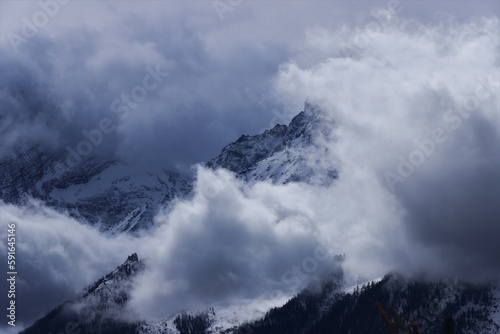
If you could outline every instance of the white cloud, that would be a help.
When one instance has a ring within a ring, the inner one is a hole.
[[[52,308],[73,297],[85,287],[113,269],[126,260],[127,254],[132,254],[137,246],[137,240],[132,240],[124,236],[113,239],[106,238],[96,230],[84,225],[65,215],[56,212],[44,206],[38,202],[32,201],[27,207],[18,207],[0,202],[0,219],[1,229],[0,253],[5,260],[7,256],[7,225],[15,223],[16,249],[17,290],[16,301],[18,313],[18,322],[32,321],[48,312]]]
[[[355,189],[366,187],[369,182],[378,183],[366,190],[372,202],[392,191],[396,209],[401,211],[402,219],[396,227],[405,231],[408,251],[400,253],[396,268],[409,273],[423,271],[436,275],[454,275],[473,280],[496,277],[500,272],[495,256],[499,251],[493,236],[500,233],[496,219],[499,210],[490,202],[500,194],[498,149],[500,140],[499,75],[499,22],[497,18],[479,18],[466,23],[425,24],[399,20],[368,36],[365,31],[345,27],[342,31],[312,30],[307,58],[309,63],[319,48],[318,58],[312,66],[291,62],[282,67],[275,84],[276,94],[296,104],[305,99],[318,103],[337,123],[337,141],[330,146],[340,162],[340,178],[337,188],[348,181],[346,196],[354,200]],[[368,200],[364,205],[370,217],[373,211]],[[375,232],[384,228],[375,223]],[[394,242],[382,237],[383,242]],[[362,46],[356,41],[365,40]]]
[[[1,223],[17,222],[20,289],[37,298],[25,318],[38,316],[124,261],[133,251],[148,260],[148,270],[139,280],[130,307],[141,316],[161,316],[183,309],[270,295],[279,290],[290,294],[332,264],[319,261],[322,267],[298,280],[282,278],[295,265],[300,269],[314,255],[319,243],[347,256],[344,267],[348,274],[372,277],[392,268],[406,272],[425,270],[437,275],[462,275],[472,279],[499,276],[497,212],[500,128],[498,121],[498,19],[478,19],[467,23],[425,24],[401,19],[369,37],[368,42],[358,47],[363,32],[347,26],[341,30],[314,23],[302,45],[292,33],[280,35],[288,38],[269,62],[261,59],[276,42],[265,29],[259,31],[266,43],[252,40],[252,25],[235,20],[227,30],[218,27],[203,35],[204,21],[199,14],[194,31],[183,26],[177,30],[168,30],[182,46],[175,50],[176,43],[125,43],[123,38],[112,43],[114,51],[133,49],[133,54],[122,57],[123,64],[134,64],[136,59],[163,60],[179,70],[177,78],[148,103],[148,113],[139,114],[122,128],[126,140],[120,143],[137,161],[136,152],[162,152],[167,142],[172,150],[161,154],[164,159],[192,161],[200,140],[192,135],[201,131],[214,140],[214,145],[234,135],[237,129],[252,129],[268,122],[260,120],[266,112],[251,113],[268,86],[248,97],[245,90],[269,81],[277,69],[272,95],[290,113],[299,111],[306,99],[318,103],[336,123],[335,142],[328,144],[333,159],[339,163],[339,179],[329,188],[295,184],[280,186],[262,182],[248,188],[226,172],[199,169],[194,200],[179,202],[169,213],[157,218],[163,224],[153,235],[130,240],[123,236],[111,240],[65,216],[34,203],[30,209],[1,204]],[[109,68],[110,50],[91,52],[95,46],[105,45],[116,30],[100,39],[96,36],[82,48],[60,49],[50,40],[33,41],[31,52],[58,50],[70,64],[61,64],[48,76],[58,94],[71,97],[70,110],[91,126],[94,112],[98,120],[113,98],[145,75],[140,60],[131,75],[124,67]],[[414,151],[422,150],[417,143],[432,138],[435,129],[442,129],[447,139],[433,147],[433,154],[424,154],[425,162],[392,188],[385,182],[387,170],[398,175],[399,155],[408,161]],[[158,41],[158,32],[129,18],[145,31],[128,30],[129,36]],[[58,81],[58,73],[71,73],[72,67],[85,83],[64,88],[67,81]],[[220,136],[202,129],[216,118],[232,128]],[[108,69],[102,77],[75,66],[78,59],[92,59],[90,69]],[[235,10],[238,17],[254,17],[258,4],[247,12],[243,4]],[[242,101],[257,101],[242,118],[238,111]],[[282,6],[269,5],[266,15],[280,17]],[[254,53],[242,52],[239,37],[244,35]],[[292,27],[301,11],[297,6],[287,26]],[[0,253],[5,254],[5,230],[1,230]],[[42,65],[52,64],[48,56],[37,58]],[[26,58],[37,77],[44,74]],[[279,30],[279,24],[268,23],[271,31]],[[251,127],[245,124],[249,118],[257,119]],[[64,129],[80,134],[78,126]],[[81,49],[92,53],[78,58]],[[218,19],[214,12],[208,26]],[[194,113],[192,106],[205,106]],[[149,115],[162,115],[161,122]],[[51,103],[45,109],[56,110]],[[104,89],[109,81],[112,89]]]

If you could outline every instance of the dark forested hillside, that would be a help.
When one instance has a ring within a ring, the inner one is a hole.
[[[379,303],[385,310],[390,320],[397,325],[397,317],[409,328],[410,318],[421,333],[436,334],[443,334],[446,319],[453,321],[454,333],[498,333],[499,329],[491,318],[493,309],[498,310],[498,301],[495,296],[496,289],[493,285],[477,286],[444,282],[435,283],[415,280],[407,281],[401,278],[388,275],[378,282],[366,284],[350,293],[337,294],[335,300],[327,310],[320,311],[325,292],[315,295],[303,292],[291,300],[283,307],[270,310],[263,319],[240,328],[238,333],[266,334],[284,334],[305,333],[309,334],[354,333],[376,334],[383,333],[390,333],[388,328],[377,311],[375,304]]]

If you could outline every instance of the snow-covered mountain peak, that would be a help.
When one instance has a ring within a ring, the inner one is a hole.
[[[22,334],[62,332],[68,333],[68,327],[73,329],[72,333],[80,333],[83,329],[83,333],[134,333],[136,325],[123,320],[126,306],[133,283],[133,278],[144,270],[145,266],[143,261],[134,253],[128,257],[124,263],[86,288],[79,296],[62,304],[37,321],[32,326],[21,332]]]
[[[50,154],[37,147],[28,150],[20,152],[16,158],[10,158],[0,161],[0,176],[3,181],[0,187],[0,198],[6,202],[18,204],[23,203],[27,196],[41,200],[55,209],[69,212],[74,217],[96,226],[112,235],[124,232],[129,232],[150,227],[153,223],[153,218],[160,206],[166,205],[176,197],[182,197],[191,192],[193,178],[164,169],[158,168],[147,170],[141,170],[129,165],[115,157],[104,158],[90,157],[73,166],[67,166],[65,153]]]
[[[3,181],[0,187],[0,198],[6,202],[18,204],[22,203],[26,197],[33,197],[58,210],[66,211],[74,217],[97,227],[110,235],[133,232],[149,228],[154,224],[153,219],[160,208],[168,205],[174,198],[187,196],[191,193],[194,178],[160,168],[140,170],[125,163],[116,157],[90,156],[73,166],[67,165],[68,152],[51,153],[39,147],[25,148],[17,147],[15,157],[6,157],[0,161],[0,176]],[[207,166],[214,168],[225,168],[237,174],[249,183],[269,180],[275,183],[301,182],[328,185],[337,177],[336,167],[328,157],[327,150],[318,138],[331,141],[330,136],[334,129],[334,124],[326,118],[323,112],[312,104],[306,103],[303,111],[294,117],[288,125],[277,125],[257,135],[244,135],[224,148],[219,156],[208,162]]]
[[[334,123],[326,117],[320,109],[306,102],[304,109],[292,119],[288,126],[279,124],[272,128],[260,134],[251,136],[244,135],[234,142],[224,147],[220,155],[208,162],[207,166],[214,168],[225,168],[235,173],[248,182],[271,180],[275,183],[301,182],[328,185],[338,176],[335,166],[329,160],[324,158],[327,148],[322,140],[332,141],[331,135],[334,130]]]

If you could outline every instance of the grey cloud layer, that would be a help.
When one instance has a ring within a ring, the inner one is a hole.
[[[1,154],[6,154],[13,142],[44,143],[56,150],[83,140],[82,130],[96,128],[103,117],[109,117],[117,127],[94,152],[104,154],[116,153],[125,159],[174,167],[208,159],[233,138],[269,126],[272,107],[280,108],[280,123],[299,111],[306,99],[319,103],[337,124],[336,142],[328,144],[333,158],[339,162],[340,179],[329,189],[300,185],[274,186],[264,183],[249,189],[227,174],[199,170],[195,200],[178,203],[169,214],[157,217],[162,224],[156,235],[135,240],[108,239],[72,220],[36,205],[34,210],[1,205],[1,222],[17,221],[19,232],[20,277],[23,281],[24,321],[31,320],[121,263],[133,251],[149,259],[150,268],[137,284],[130,309],[142,316],[157,316],[187,308],[270,295],[274,292],[292,292],[281,275],[313,255],[318,241],[347,256],[343,268],[351,276],[373,277],[391,269],[408,273],[419,272],[477,280],[500,276],[500,267],[495,255],[500,253],[498,215],[500,126],[498,122],[498,18],[467,20],[465,11],[488,12],[492,5],[453,10],[459,19],[433,23],[434,11],[423,11],[424,6],[402,2],[402,10],[391,22],[367,33],[365,22],[374,22],[369,13],[353,18],[359,25],[332,24],[332,17],[352,16],[347,5],[294,4],[284,16],[281,3],[242,3],[221,22],[211,6],[207,10],[185,4],[152,14],[152,10],[138,8],[135,16],[128,7],[109,6],[109,29],[76,26],[51,36],[45,29],[15,56],[5,49],[1,61]],[[123,120],[109,108],[113,101],[142,83],[148,66],[159,66],[170,75]],[[386,178],[387,170],[398,176],[399,156],[408,161],[438,127],[446,136],[413,172],[391,187]],[[474,96],[481,81],[491,90],[471,111],[458,108],[466,97]],[[404,20],[414,12],[419,20]],[[205,196],[215,186],[217,196]],[[2,230],[1,253],[5,252]]]
[[[74,148],[84,137],[81,131],[97,128],[101,119],[110,118],[117,127],[91,154],[116,154],[129,161],[146,165],[155,164],[175,168],[206,160],[216,155],[222,146],[242,134],[252,134],[277,122],[284,123],[300,110],[296,104],[292,106],[280,96],[270,94],[272,80],[280,64],[290,60],[313,64],[317,58],[305,49],[319,41],[317,35],[311,40],[304,31],[319,28],[341,28],[345,23],[355,22],[362,30],[374,21],[374,12],[391,8],[397,8],[396,18],[415,17],[424,22],[442,18],[438,13],[449,12],[461,21],[472,15],[495,13],[494,2],[486,1],[456,6],[447,1],[433,3],[433,8],[427,2],[391,1],[364,2],[292,3],[284,7],[280,2],[259,2],[245,1],[226,14],[222,22],[210,2],[170,2],[82,3],[77,1],[60,4],[57,14],[31,38],[19,45],[19,52],[12,51],[8,36],[13,33],[22,34],[24,18],[32,21],[33,15],[44,10],[37,4],[3,3],[2,56],[1,132],[3,138],[0,153],[6,155],[12,142],[27,143],[42,142],[55,149],[64,149],[67,144]],[[153,67],[159,64],[169,77],[133,109],[126,121],[118,119],[111,109],[112,102],[141,83],[148,65]],[[345,39],[342,44],[352,44],[352,40]],[[315,52],[320,56],[324,50],[317,48]]]
[[[380,182],[380,186],[371,190],[374,198],[388,191],[394,195],[403,214],[401,226],[407,238],[407,251],[398,261],[397,269],[407,273],[424,272],[433,275],[455,275],[463,279],[476,280],[497,278],[500,274],[500,265],[498,261],[500,228],[498,213],[500,188],[499,169],[500,121],[499,98],[500,93],[499,42],[499,23],[497,18],[481,18],[466,24],[447,22],[425,26],[415,22],[398,21],[370,34],[359,30],[347,30],[331,33],[319,32],[312,41],[318,46],[330,52],[330,57],[320,60],[314,67],[304,67],[292,62],[284,67],[277,80],[277,89],[297,103],[304,98],[318,101],[339,124],[336,152],[341,163],[340,175],[369,175]],[[346,48],[341,44],[346,38],[355,41],[364,40],[363,44],[353,43],[350,49],[352,58],[344,58]]]

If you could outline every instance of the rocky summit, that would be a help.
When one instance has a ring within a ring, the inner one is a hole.
[[[172,314],[163,319],[132,321],[127,317],[126,308],[134,282],[134,278],[147,268],[147,262],[140,260],[138,254],[131,254],[124,263],[89,286],[73,299],[57,307],[25,330],[23,334],[44,333],[156,334],[160,333],[181,334],[215,333],[224,334],[288,334],[353,333],[374,334],[396,332],[439,334],[452,325],[457,333],[498,334],[500,329],[500,288],[497,282],[478,286],[456,281],[433,281],[422,278],[409,279],[390,274],[375,280],[360,282],[347,282],[341,271],[337,271],[320,283],[308,287],[294,297],[258,314],[250,315],[248,305],[229,305],[209,307],[205,310],[186,310],[182,313]],[[189,196],[193,186],[193,178],[164,170],[148,171],[137,171],[117,160],[100,161],[90,158],[74,168],[58,171],[64,157],[50,156],[36,148],[32,148],[19,157],[0,162],[0,173],[4,180],[1,187],[1,197],[6,202],[21,203],[29,196],[36,198],[59,210],[66,210],[81,222],[95,225],[109,234],[129,233],[152,226],[152,218],[159,208],[167,205],[176,198]],[[339,176],[326,148],[321,142],[334,140],[335,125],[318,109],[306,103],[304,110],[292,119],[289,125],[278,125],[260,134],[251,136],[245,135],[223,148],[220,154],[205,165],[211,169],[225,168],[249,184],[261,181],[283,184],[294,182],[304,182],[324,186],[332,184]]]

